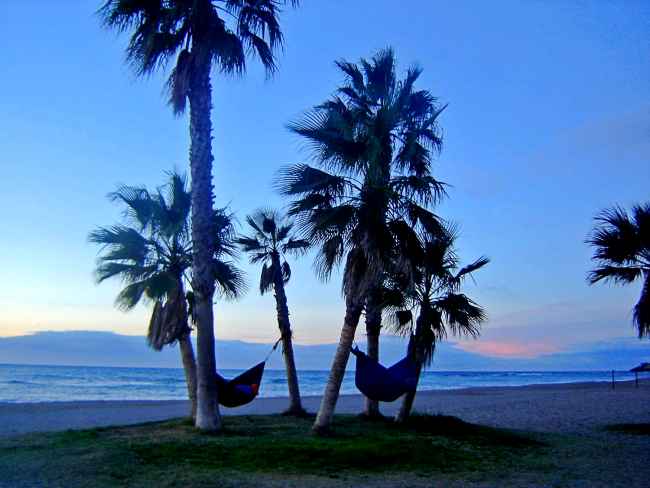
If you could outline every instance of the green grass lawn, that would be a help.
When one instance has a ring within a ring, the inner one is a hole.
[[[297,419],[280,416],[242,416],[224,418],[225,431],[217,436],[198,433],[186,419],[129,426],[22,436],[0,442],[0,486],[31,486],[92,487],[115,486],[304,486],[309,479],[309,486],[327,486],[328,480],[361,478],[383,480],[405,476],[424,479],[434,476],[453,478],[497,478],[514,469],[548,470],[546,456],[547,446],[529,435],[469,424],[453,417],[437,416],[415,416],[407,426],[398,426],[388,421],[369,421],[353,416],[337,416],[334,434],[328,437],[316,437],[310,434],[311,419]]]

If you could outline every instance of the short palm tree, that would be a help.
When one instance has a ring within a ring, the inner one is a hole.
[[[117,296],[115,305],[124,310],[131,310],[144,299],[153,301],[153,309],[147,336],[149,344],[157,351],[168,345],[178,342],[187,383],[188,393],[192,408],[192,417],[196,415],[197,380],[194,353],[190,338],[191,330],[188,320],[193,308],[192,291],[186,291],[192,260],[192,249],[190,235],[190,221],[191,201],[185,178],[177,173],[170,173],[167,185],[152,193],[145,188],[124,186],[109,195],[110,199],[125,205],[125,224],[119,224],[109,227],[101,227],[90,233],[88,241],[102,246],[95,277],[100,283],[110,278],[120,278],[126,285]],[[216,284],[222,294],[228,297],[236,297],[243,288],[242,276],[230,259],[234,252],[232,218],[221,210],[213,213],[213,226],[217,244],[213,259]]]
[[[273,210],[259,210],[253,215],[247,217],[247,221],[254,234],[248,236],[242,236],[236,240],[244,251],[249,253],[251,264],[262,264],[259,289],[262,295],[273,289],[275,296],[278,326],[280,330],[288,385],[290,404],[286,414],[302,416],[306,413],[302,406],[292,344],[292,332],[285,288],[291,276],[291,268],[286,258],[287,254],[302,254],[309,248],[309,242],[295,237],[292,232],[293,224],[285,219],[277,212]]]
[[[418,252],[417,228],[424,228],[435,234],[441,227],[439,220],[427,207],[444,195],[444,186],[430,174],[431,156],[440,149],[441,141],[436,121],[442,110],[428,92],[415,90],[414,85],[421,72],[418,68],[409,68],[403,81],[396,78],[394,53],[388,48],[369,60],[363,60],[357,65],[343,61],[336,63],[346,77],[346,82],[333,97],[306,114],[303,119],[289,126],[290,130],[306,138],[313,149],[314,159],[321,169],[300,163],[281,170],[277,185],[283,194],[295,198],[288,213],[295,217],[305,238],[319,247],[315,265],[320,277],[327,279],[338,264],[345,262],[342,287],[346,302],[346,312],[340,340],[314,428],[316,432],[326,431],[330,426],[341,383],[362,309],[375,317],[379,305],[375,300],[387,269],[408,266],[408,260],[399,258]],[[371,328],[369,338],[378,337],[378,329]]]
[[[190,163],[192,184],[191,195],[192,202],[193,280],[197,326],[198,404],[196,426],[203,430],[220,430],[221,422],[214,379],[216,372],[214,344],[213,296],[215,292],[212,265],[212,256],[217,245],[212,227],[213,222],[212,151],[212,123],[211,118],[212,100],[211,71],[214,66],[223,74],[242,74],[246,68],[247,54],[256,55],[269,74],[276,70],[275,50],[281,46],[283,37],[278,20],[279,9],[287,2],[280,0],[106,0],[99,12],[106,27],[132,33],[127,49],[127,60],[139,75],[146,76],[174,60],[168,83],[170,105],[176,114],[184,113],[188,101],[190,114]]]
[[[425,237],[423,245],[424,250],[422,258],[416,268],[415,278],[410,287],[406,288],[404,299],[409,308],[395,313],[395,326],[397,332],[410,334],[409,353],[417,364],[418,378],[423,367],[431,363],[437,342],[447,337],[448,333],[457,336],[478,337],[481,323],[486,319],[484,310],[459,290],[463,281],[474,272],[487,264],[490,260],[483,256],[470,264],[459,269],[459,260],[453,245],[457,235],[452,228],[449,232]],[[415,389],[404,396],[396,420],[402,422],[406,420],[410,414],[416,393]],[[413,311],[417,311],[417,318],[413,327]]]
[[[650,337],[650,202],[642,205],[634,205],[631,214],[619,207],[605,210],[596,217],[596,225],[587,243],[595,247],[593,257],[597,267],[589,273],[587,279],[590,284],[594,284],[600,281],[609,281],[620,284],[630,284],[638,279],[642,281],[641,295],[633,311],[633,320],[638,332],[639,338]]]

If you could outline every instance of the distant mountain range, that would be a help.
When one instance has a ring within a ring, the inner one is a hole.
[[[169,347],[160,352],[156,352],[147,347],[144,337],[94,331],[67,331],[63,332],[41,332],[30,335],[11,337],[0,337],[0,363],[84,366],[167,367],[181,367],[177,347]],[[644,361],[650,361],[650,342],[633,339],[620,339],[614,341],[586,344],[565,352],[543,355],[533,358],[509,358],[488,356],[466,351],[451,342],[442,343],[437,347],[433,370],[461,371],[524,371],[528,370],[551,371],[626,370]],[[244,368],[263,360],[270,350],[272,345],[237,341],[216,341],[218,368]],[[337,344],[316,345],[295,345],[296,362],[301,370],[328,370]],[[382,362],[390,363],[399,359],[405,352],[405,339],[389,335],[382,337],[381,348]],[[280,347],[271,357],[267,367],[273,369],[283,369]],[[354,369],[354,361],[350,361],[348,368]]]

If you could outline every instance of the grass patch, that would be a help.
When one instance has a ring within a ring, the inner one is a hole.
[[[650,435],[650,423],[623,423],[621,424],[612,424],[605,427],[605,430],[613,432],[617,432],[638,435]]]
[[[333,435],[326,437],[317,437],[310,434],[311,419],[277,416],[225,417],[223,434],[215,435],[199,434],[186,419],[132,426],[24,436],[0,442],[0,478],[15,482],[15,486],[34,484],[73,487],[79,486],[146,485],[165,486],[208,485],[218,478],[223,480],[260,475],[312,476],[329,478],[345,476],[404,473],[414,476],[425,476],[435,473],[503,473],[513,466],[538,469],[543,463],[545,445],[525,434],[470,424],[453,417],[416,415],[405,425],[397,425],[390,421],[368,421],[355,416],[337,416]]]

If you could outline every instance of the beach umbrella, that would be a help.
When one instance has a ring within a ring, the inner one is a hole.
[[[638,373],[643,372],[650,372],[650,363],[646,362],[642,363],[638,366],[631,369],[630,372],[636,373],[635,374],[635,386],[638,387]]]

